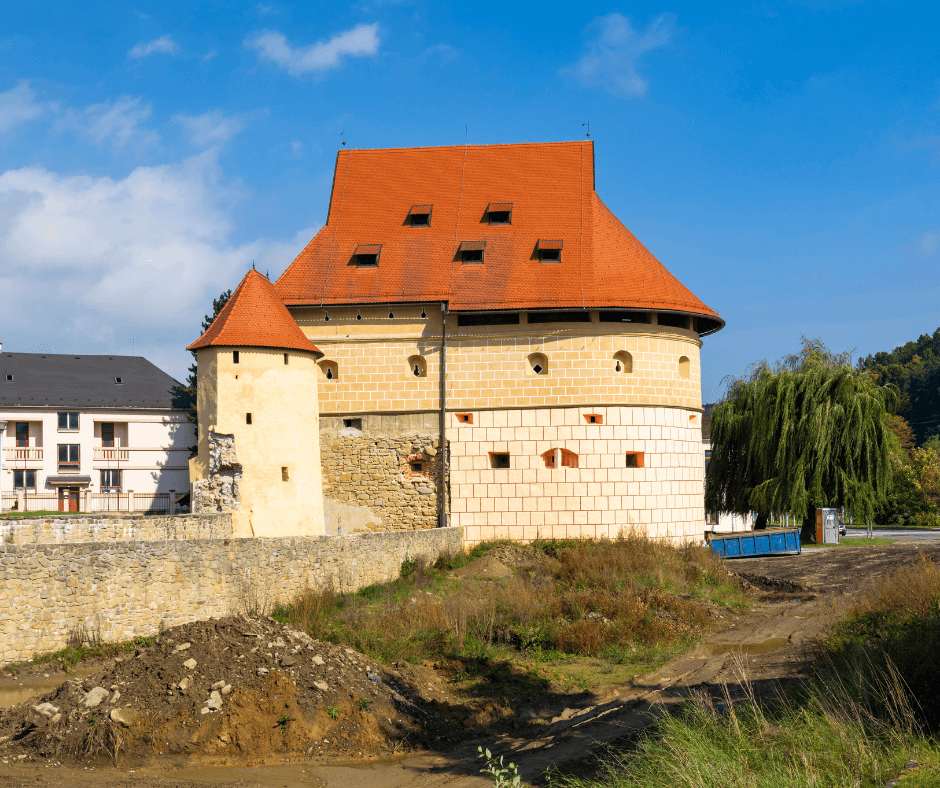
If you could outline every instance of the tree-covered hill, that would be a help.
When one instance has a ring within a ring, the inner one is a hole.
[[[875,373],[880,384],[891,383],[898,387],[901,397],[897,410],[910,424],[915,433],[918,445],[923,445],[931,436],[940,433],[940,327],[932,335],[924,334],[917,339],[896,348],[891,352],[879,352],[859,360],[858,369],[869,370]]]

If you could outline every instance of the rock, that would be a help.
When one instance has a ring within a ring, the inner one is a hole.
[[[321,691],[325,692],[329,690],[329,686],[327,683],[319,681],[314,681],[312,686]]]
[[[297,664],[298,660],[295,656],[286,656],[281,659],[281,665],[284,667],[290,667]]]
[[[121,693],[116,689],[114,689],[111,695],[108,700],[108,705],[113,705],[117,703],[121,696]]]
[[[212,710],[217,710],[221,709],[223,704],[221,696],[218,691],[213,691],[210,696],[209,700],[205,704],[206,707]]]
[[[231,737],[229,733],[224,733],[218,737],[220,742],[227,744],[231,742]]]
[[[49,702],[46,702],[33,706],[32,709],[37,712],[48,718],[50,718],[55,715],[60,710]]]
[[[56,713],[53,717],[50,718],[50,724],[55,724],[59,722],[63,717],[64,716],[60,713]]]
[[[226,696],[231,693],[232,689],[232,685],[230,684],[226,684],[226,685],[222,687],[220,691],[223,696]]]
[[[325,663],[322,657],[318,655],[314,655],[311,660],[317,665],[321,666]]]
[[[212,691],[213,690],[219,690],[226,686],[226,682],[224,680],[221,680],[216,682],[211,686]]]
[[[204,715],[207,714],[211,713],[211,712],[210,708],[204,707],[200,710],[200,714]]]
[[[262,667],[257,669],[257,675],[260,676],[264,676],[269,672],[267,668]]]
[[[382,679],[378,674],[367,672],[367,676],[369,680],[378,683],[382,683]]]
[[[190,649],[192,644],[188,642],[177,645],[174,649],[174,653],[176,653]]]
[[[101,704],[110,694],[108,690],[102,687],[95,687],[86,693],[81,703],[87,708],[94,708]]]
[[[190,670],[194,670],[198,663],[194,658],[190,658],[183,663],[184,667],[188,668]]]
[[[191,685],[191,677],[185,677],[177,684],[178,688],[182,691],[186,691]]]
[[[133,709],[123,708],[125,709],[113,709],[110,714],[111,721],[120,724],[124,727],[130,727],[136,722],[137,716],[137,712]]]

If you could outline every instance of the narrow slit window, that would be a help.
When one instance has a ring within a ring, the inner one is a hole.
[[[603,415],[599,414],[584,414],[585,421],[589,424],[603,424]]]
[[[627,374],[632,374],[633,370],[633,357],[628,351],[619,351],[614,354],[614,370],[616,373]]]
[[[512,223],[512,217],[513,203],[489,203],[487,209],[487,220],[490,225],[507,225]]]
[[[631,468],[641,468],[645,467],[645,460],[643,452],[626,452],[626,467]]]
[[[423,462],[419,461],[413,461],[409,463],[410,471],[417,473],[422,473],[424,468]]]
[[[289,362],[289,357],[287,353],[284,353],[283,356],[283,360],[285,365],[287,365]]]
[[[355,263],[357,267],[378,267],[382,244],[370,244],[368,245],[358,245],[354,253]]]
[[[250,413],[246,413],[246,422],[247,426],[252,424],[252,414]]]
[[[426,227],[431,225],[431,217],[433,205],[427,205],[413,205],[410,210],[409,217],[411,225],[415,227]]]
[[[461,263],[483,263],[486,243],[485,241],[465,241],[460,244],[459,252]]]
[[[334,381],[338,379],[338,365],[336,361],[322,360],[317,363],[322,372],[324,379],[328,381]]]
[[[557,468],[557,449],[551,449],[541,454],[541,457],[544,462],[546,468]]]
[[[237,351],[233,351],[233,363],[235,364],[239,364],[240,362],[240,352],[236,350]]]
[[[539,239],[537,246],[538,255],[540,262],[560,262],[563,246],[563,240],[559,239]]]
[[[510,454],[507,452],[490,452],[489,455],[491,468],[498,469],[510,469]]]
[[[281,475],[282,481],[287,482],[289,481],[289,470],[287,466],[281,466]]]
[[[548,372],[548,360],[546,355],[541,353],[533,353],[528,356],[528,361],[531,369],[535,375],[546,375]]]
[[[123,378],[117,375],[114,379],[115,384],[118,385],[122,385],[123,383]]]
[[[473,414],[467,413],[460,414],[456,414],[457,419],[458,423],[465,424],[473,424]]]
[[[409,370],[414,377],[426,377],[427,373],[427,367],[425,357],[418,355],[412,355],[408,360]]]

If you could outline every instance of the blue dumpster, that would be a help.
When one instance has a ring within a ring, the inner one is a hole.
[[[785,554],[801,554],[800,528],[782,529],[774,529],[729,533],[706,532],[705,536],[711,548],[717,555],[727,558]]]

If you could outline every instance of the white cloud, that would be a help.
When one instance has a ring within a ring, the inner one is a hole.
[[[673,16],[666,14],[661,15],[648,24],[642,31],[635,29],[631,21],[617,12],[594,19],[585,31],[587,37],[584,54],[578,62],[561,70],[563,74],[572,76],[587,87],[599,87],[614,95],[625,96],[644,96],[648,88],[648,82],[637,72],[637,62],[644,54],[667,44],[672,34]]]
[[[17,126],[38,118],[49,112],[57,110],[58,105],[54,103],[45,103],[36,101],[34,92],[26,80],[18,82],[16,86],[0,94],[0,133],[9,131]]]
[[[278,64],[296,78],[311,72],[320,73],[340,67],[345,57],[373,56],[377,53],[379,46],[378,23],[372,24],[361,24],[347,31],[335,35],[327,41],[322,41],[309,46],[296,48],[292,47],[281,33],[274,31],[265,31],[245,41],[245,46],[256,50],[260,58]]]
[[[5,344],[9,349],[25,351],[43,346],[58,352],[128,353],[145,351],[176,376],[184,375],[189,358],[182,349],[198,335],[200,322],[212,297],[237,283],[254,259],[260,271],[270,269],[274,279],[314,235],[317,228],[306,228],[290,239],[233,242],[229,207],[240,195],[221,184],[215,153],[210,151],[174,165],[137,168],[124,178],[61,175],[38,166],[2,172],[0,180],[0,285],[6,297],[4,306]]]
[[[243,130],[247,124],[243,118],[224,115],[221,110],[214,110],[198,116],[180,114],[173,116],[172,120],[180,124],[187,132],[192,143],[198,146],[218,145],[225,142]]]
[[[158,135],[151,129],[139,127],[150,118],[152,111],[149,105],[143,104],[140,98],[124,96],[113,102],[105,102],[91,105],[82,110],[68,109],[57,123],[57,128],[73,131],[99,145],[111,140],[121,148],[132,141],[142,145],[158,142]]]
[[[148,57],[154,54],[165,54],[174,55],[180,50],[178,45],[169,35],[165,35],[150,42],[141,42],[134,46],[128,53],[128,57],[137,59]]]

